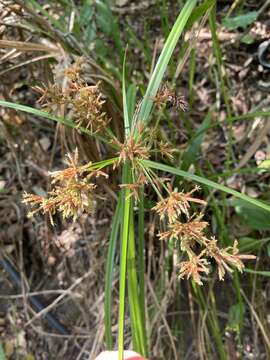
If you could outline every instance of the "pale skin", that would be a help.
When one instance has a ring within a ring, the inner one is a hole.
[[[101,353],[95,360],[118,360],[118,351],[105,351]],[[137,353],[132,351],[124,351],[124,360],[147,360]]]

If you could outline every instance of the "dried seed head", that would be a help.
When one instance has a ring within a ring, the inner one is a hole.
[[[47,199],[47,198],[35,195],[34,194],[24,193],[23,196],[23,203],[30,204],[34,209],[30,212],[28,213],[28,217],[31,218],[37,213],[40,212],[49,216],[51,224],[53,225],[53,217],[51,217],[55,214],[56,208],[56,202],[52,199]]]
[[[200,216],[196,219],[185,223],[178,222],[180,221],[176,221],[173,223],[169,224],[169,230],[161,233],[158,235],[161,240],[168,239],[179,239],[180,241],[183,239],[188,239],[195,240],[199,242],[200,242],[200,240],[204,238],[204,234],[203,233],[204,229],[208,226],[207,222],[200,221]]]
[[[62,187],[57,187],[56,189],[49,193],[51,199],[53,199],[56,203],[57,211],[62,212],[63,218],[67,218],[72,217],[74,221],[75,221],[80,213],[84,212],[93,213],[94,209],[94,199],[93,195],[96,185],[81,181],[79,182],[70,183],[68,186]]]
[[[78,58],[72,65],[65,70],[65,76],[72,82],[78,82],[82,81],[80,79],[82,70],[83,58]]]
[[[91,86],[78,87],[74,93],[72,101],[72,107],[74,115],[74,118],[78,126],[83,126],[90,130],[93,134],[101,131],[106,127],[110,120],[102,109],[105,102],[103,98],[99,88],[100,82],[95,85]]]
[[[185,214],[188,219],[190,217],[189,210],[190,206],[190,202],[198,203],[204,205],[207,203],[200,199],[192,197],[193,192],[197,191],[200,187],[196,187],[191,191],[187,193],[177,191],[172,189],[171,185],[168,185],[168,190],[169,196],[157,203],[157,205],[153,208],[159,215],[162,220],[167,217],[170,223],[174,223],[181,214]]]
[[[54,110],[62,104],[64,104],[69,101],[69,96],[68,94],[63,92],[61,88],[56,84],[50,84],[47,86],[45,85],[32,87],[32,89],[41,95],[38,101],[46,111],[50,112]]]
[[[236,240],[234,243],[234,245],[223,249],[220,249],[217,244],[217,240],[214,237],[210,239],[212,240],[208,240],[206,246],[206,255],[214,259],[218,267],[218,271],[219,279],[223,280],[226,271],[233,272],[231,266],[236,268],[241,273],[245,266],[241,260],[256,259],[256,256],[252,255],[245,255],[239,254],[238,243]]]
[[[154,99],[154,103],[156,104],[158,108],[162,108],[164,106],[168,108],[173,107],[174,107],[179,110],[186,111],[188,110],[188,104],[185,100],[183,96],[181,96],[177,95],[176,91],[169,86],[167,82],[162,87],[160,91],[159,91]]]
[[[79,127],[82,126],[88,129],[93,133],[99,132],[105,128],[110,121],[103,109],[105,101],[100,90],[101,81],[94,85],[89,86],[83,81],[79,79],[79,63],[70,68],[65,72],[70,81],[66,90],[62,91],[61,87],[56,84],[42,87],[35,86],[33,89],[42,95],[38,101],[49,111],[56,110],[60,105],[64,104],[73,112],[73,118]]]
[[[67,154],[66,159],[66,163],[68,167],[62,170],[55,171],[51,172],[49,172],[49,175],[53,178],[52,183],[59,182],[70,182],[74,180],[77,180],[79,176],[81,176],[91,165],[91,163],[89,163],[85,166],[79,166],[78,155],[78,150],[76,147],[74,154]]]
[[[128,161],[130,161],[133,168],[137,168],[137,160],[149,159],[150,155],[150,149],[146,143],[145,139],[142,138],[142,136],[135,136],[131,133],[129,137],[126,139],[124,143],[120,143],[117,139],[112,140],[112,142],[119,150],[117,154],[119,155],[118,160],[115,164],[114,167],[118,166]]]
[[[99,170],[91,171],[91,163],[81,166],[78,163],[78,152],[77,149],[73,155],[69,154],[67,157],[67,163],[69,167],[63,170],[57,171],[50,173],[53,179],[52,183],[57,183],[54,189],[48,193],[48,198],[44,198],[36,195],[28,194],[24,194],[23,202],[31,205],[35,207],[34,211],[30,212],[28,216],[32,216],[38,212],[49,215],[52,225],[53,223],[53,216],[57,210],[62,213],[64,219],[65,218],[72,217],[74,221],[80,213],[84,212],[92,213],[94,210],[94,194],[96,187],[95,183],[89,182],[90,178],[108,175]]]
[[[218,268],[218,275],[220,280],[224,280],[225,271],[232,272],[234,267],[242,272],[244,266],[242,260],[256,258],[252,255],[239,255],[239,251],[236,240],[234,245],[223,249],[220,249],[215,238],[208,239],[205,234],[205,230],[209,223],[202,220],[203,214],[195,215],[190,215],[190,203],[194,202],[205,205],[205,201],[193,197],[192,195],[199,187],[195,187],[192,191],[185,193],[175,190],[169,185],[167,189],[169,196],[158,203],[153,209],[157,211],[161,219],[167,218],[169,223],[167,230],[158,234],[158,237],[162,240],[175,240],[182,251],[188,255],[189,260],[181,263],[179,277],[182,278],[186,276],[188,278],[192,277],[197,284],[202,285],[201,273],[209,274],[209,270],[207,258],[213,258],[217,264]],[[182,214],[185,215],[184,219],[180,219]],[[186,222],[181,221],[186,219]]]
[[[181,262],[179,265],[180,269],[179,272],[179,278],[183,278],[186,276],[188,280],[190,277],[199,285],[203,285],[201,278],[201,273],[209,274],[208,262],[205,258],[201,258],[201,254],[198,256],[194,255],[187,261]]]
[[[166,157],[171,160],[175,159],[173,154],[176,150],[171,147],[168,143],[161,141],[158,144],[159,150],[162,156]]]

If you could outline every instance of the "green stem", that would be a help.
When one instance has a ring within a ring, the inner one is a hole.
[[[228,89],[226,85],[226,79],[225,69],[222,58],[222,54],[221,49],[217,35],[216,14],[216,6],[213,6],[209,13],[209,24],[212,37],[213,44],[213,48],[216,60],[218,73],[222,96],[224,101],[228,117],[230,118],[232,115],[231,107],[229,97]],[[228,171],[230,162],[234,157],[232,145],[233,135],[232,129],[232,125],[231,121],[227,121],[228,129],[229,150],[227,153],[227,160],[226,162],[227,168]]]
[[[123,193],[125,197],[124,201],[123,212],[123,221],[121,241],[121,252],[120,269],[119,292],[119,319],[118,324],[119,328],[118,333],[118,350],[119,354],[118,356],[118,360],[123,360],[124,348],[124,335],[125,313],[125,303],[126,281],[127,258],[128,242],[129,234],[130,212],[131,200],[129,196],[130,191],[127,187]],[[126,180],[125,183],[129,183],[130,179],[127,166],[124,166],[124,174],[123,178]]]
[[[109,246],[108,250],[106,266],[105,285],[105,299],[104,303],[105,311],[105,339],[108,350],[113,350],[112,329],[111,331],[112,325],[112,291],[113,273],[115,252],[118,233],[119,231],[121,217],[120,216],[122,204],[122,199],[121,195],[118,199],[117,206],[114,215],[112,223],[112,227],[109,242]]]
[[[134,346],[134,350],[138,352],[144,356],[146,355],[145,338],[145,331],[143,330],[144,326],[142,319],[142,314],[139,294],[139,290],[136,265],[136,257],[134,229],[134,211],[132,206],[130,210],[129,239],[128,248],[127,273],[128,279],[129,307],[130,305],[131,324],[132,332]]]
[[[144,188],[142,187],[139,191],[139,207],[138,230],[138,256],[139,256],[138,260],[138,264],[139,286],[140,308],[141,308],[143,328],[145,343],[146,352],[146,356],[148,355],[147,346],[146,326],[145,307],[145,278],[144,280],[145,272],[145,262],[144,251],[145,247],[144,232],[144,218],[145,214],[144,207]]]

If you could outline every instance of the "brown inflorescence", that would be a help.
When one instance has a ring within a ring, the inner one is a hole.
[[[159,109],[163,107],[164,106],[168,108],[173,107],[177,109],[178,110],[187,111],[188,109],[188,104],[185,99],[183,95],[178,95],[175,90],[170,87],[168,83],[165,83],[158,92],[154,99],[153,98],[154,102]]]
[[[144,128],[140,123],[136,128],[132,129],[131,133],[127,136],[124,142],[122,143],[117,139],[115,138],[111,141],[114,146],[118,149],[117,153],[118,159],[114,166],[115,167],[125,163],[129,161],[133,169],[138,169],[138,161],[143,160],[149,159],[150,155],[151,147],[149,143],[149,137],[145,136]]]
[[[200,187],[196,187],[191,191],[187,193],[179,192],[168,185],[167,187],[168,196],[157,203],[153,209],[157,212],[161,220],[168,219],[168,230],[161,232],[158,235],[161,240],[172,240],[178,242],[182,252],[189,258],[179,264],[179,278],[183,277],[192,278],[198,285],[202,285],[202,275],[208,275],[210,272],[210,259],[214,260],[217,265],[219,279],[223,281],[226,271],[233,272],[232,266],[241,272],[245,268],[242,260],[249,259],[255,259],[256,257],[252,255],[243,255],[239,254],[238,244],[235,240],[234,245],[223,249],[218,247],[216,238],[208,239],[205,232],[209,222],[202,221],[203,214],[196,215],[196,214],[191,215],[190,207],[190,203],[197,203],[202,205],[206,205],[205,201],[191,196]]]
[[[53,216],[57,210],[62,213],[64,219],[65,218],[72,217],[74,221],[80,213],[84,212],[93,213],[94,209],[94,193],[97,185],[90,181],[92,177],[107,176],[107,174],[99,170],[91,170],[91,163],[81,166],[78,165],[78,151],[76,150],[73,156],[70,153],[67,158],[67,169],[62,170],[49,173],[52,178],[52,184],[55,184],[55,188],[48,193],[48,197],[44,197],[26,193],[23,196],[23,202],[29,204],[34,207],[33,211],[29,212],[28,216],[31,217],[38,212],[42,212],[44,214],[48,214],[51,222],[53,225]]]
[[[100,89],[101,83],[100,81],[94,85],[90,85],[81,79],[81,70],[82,60],[80,59],[69,68],[65,69],[65,74],[67,81],[67,83],[64,90],[57,84],[50,84],[46,86],[44,84],[42,87],[38,86],[32,88],[41,95],[38,101],[48,112],[57,110],[61,105],[65,105],[71,112],[73,118],[78,127],[84,127],[94,134],[100,132],[106,128],[110,120],[103,108],[106,101]]]
[[[181,192],[176,191],[178,190],[173,190],[170,184],[168,186],[168,197],[159,201],[153,209],[159,214],[161,219],[168,218],[169,223],[173,223],[182,213],[189,217],[189,213],[190,203],[195,202],[193,203],[198,203],[204,205],[207,203],[200,199],[195,198],[191,196],[195,191],[199,190],[199,187],[196,187],[191,191],[187,193]]]

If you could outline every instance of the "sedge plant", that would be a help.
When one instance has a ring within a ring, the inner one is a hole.
[[[163,159],[174,160],[173,148],[160,137],[155,126],[151,127],[150,122],[155,107],[159,109],[171,105],[185,111],[185,101],[175,91],[164,85],[164,75],[175,48],[186,25],[190,26],[209,9],[213,6],[214,1],[207,0],[199,7],[196,0],[188,0],[181,11],[167,39],[149,80],[144,96],[137,100],[133,84],[126,89],[125,58],[122,75],[122,87],[124,134],[120,138],[114,133],[110,125],[111,120],[104,110],[105,98],[98,83],[89,85],[81,74],[81,61],[77,62],[65,71],[66,85],[65,90],[54,84],[44,88],[36,87],[41,96],[39,101],[46,111],[34,109],[27,106],[0,101],[0,105],[27,112],[59,122],[91,136],[114,152],[114,156],[100,161],[81,164],[78,149],[67,156],[67,168],[50,173],[52,189],[46,197],[25,193],[23,201],[33,207],[28,216],[41,212],[48,215],[53,226],[55,213],[60,212],[64,218],[72,217],[75,221],[82,212],[92,213],[95,209],[96,199],[99,195],[100,178],[109,182],[112,172],[117,172],[119,183],[118,199],[112,222],[106,266],[105,305],[105,337],[108,350],[114,346],[112,331],[112,284],[116,253],[120,254],[119,279],[118,347],[119,360],[123,360],[123,353],[125,344],[126,298],[128,299],[133,348],[144,356],[149,356],[146,325],[144,269],[145,265],[144,252],[145,247],[144,232],[144,196],[146,191],[156,200],[152,210],[160,219],[160,230],[157,236],[161,241],[171,243],[183,259],[177,266],[180,279],[184,278],[191,279],[196,286],[201,286],[211,274],[210,262],[216,264],[219,279],[223,280],[226,272],[230,273],[235,269],[243,271],[244,267],[243,260],[255,258],[251,255],[240,254],[237,241],[231,246],[220,247],[218,240],[207,232],[208,223],[204,218],[204,210],[207,206],[207,202],[196,195],[200,190],[199,186],[195,186],[187,192],[175,186],[167,174],[175,175],[178,179],[187,179],[233,196],[270,212],[270,206],[265,203],[201,176],[188,172],[186,167],[181,169],[156,160],[157,153]],[[70,118],[60,118],[51,114],[64,104],[69,110]],[[197,212],[193,210],[195,206],[201,209]]]

